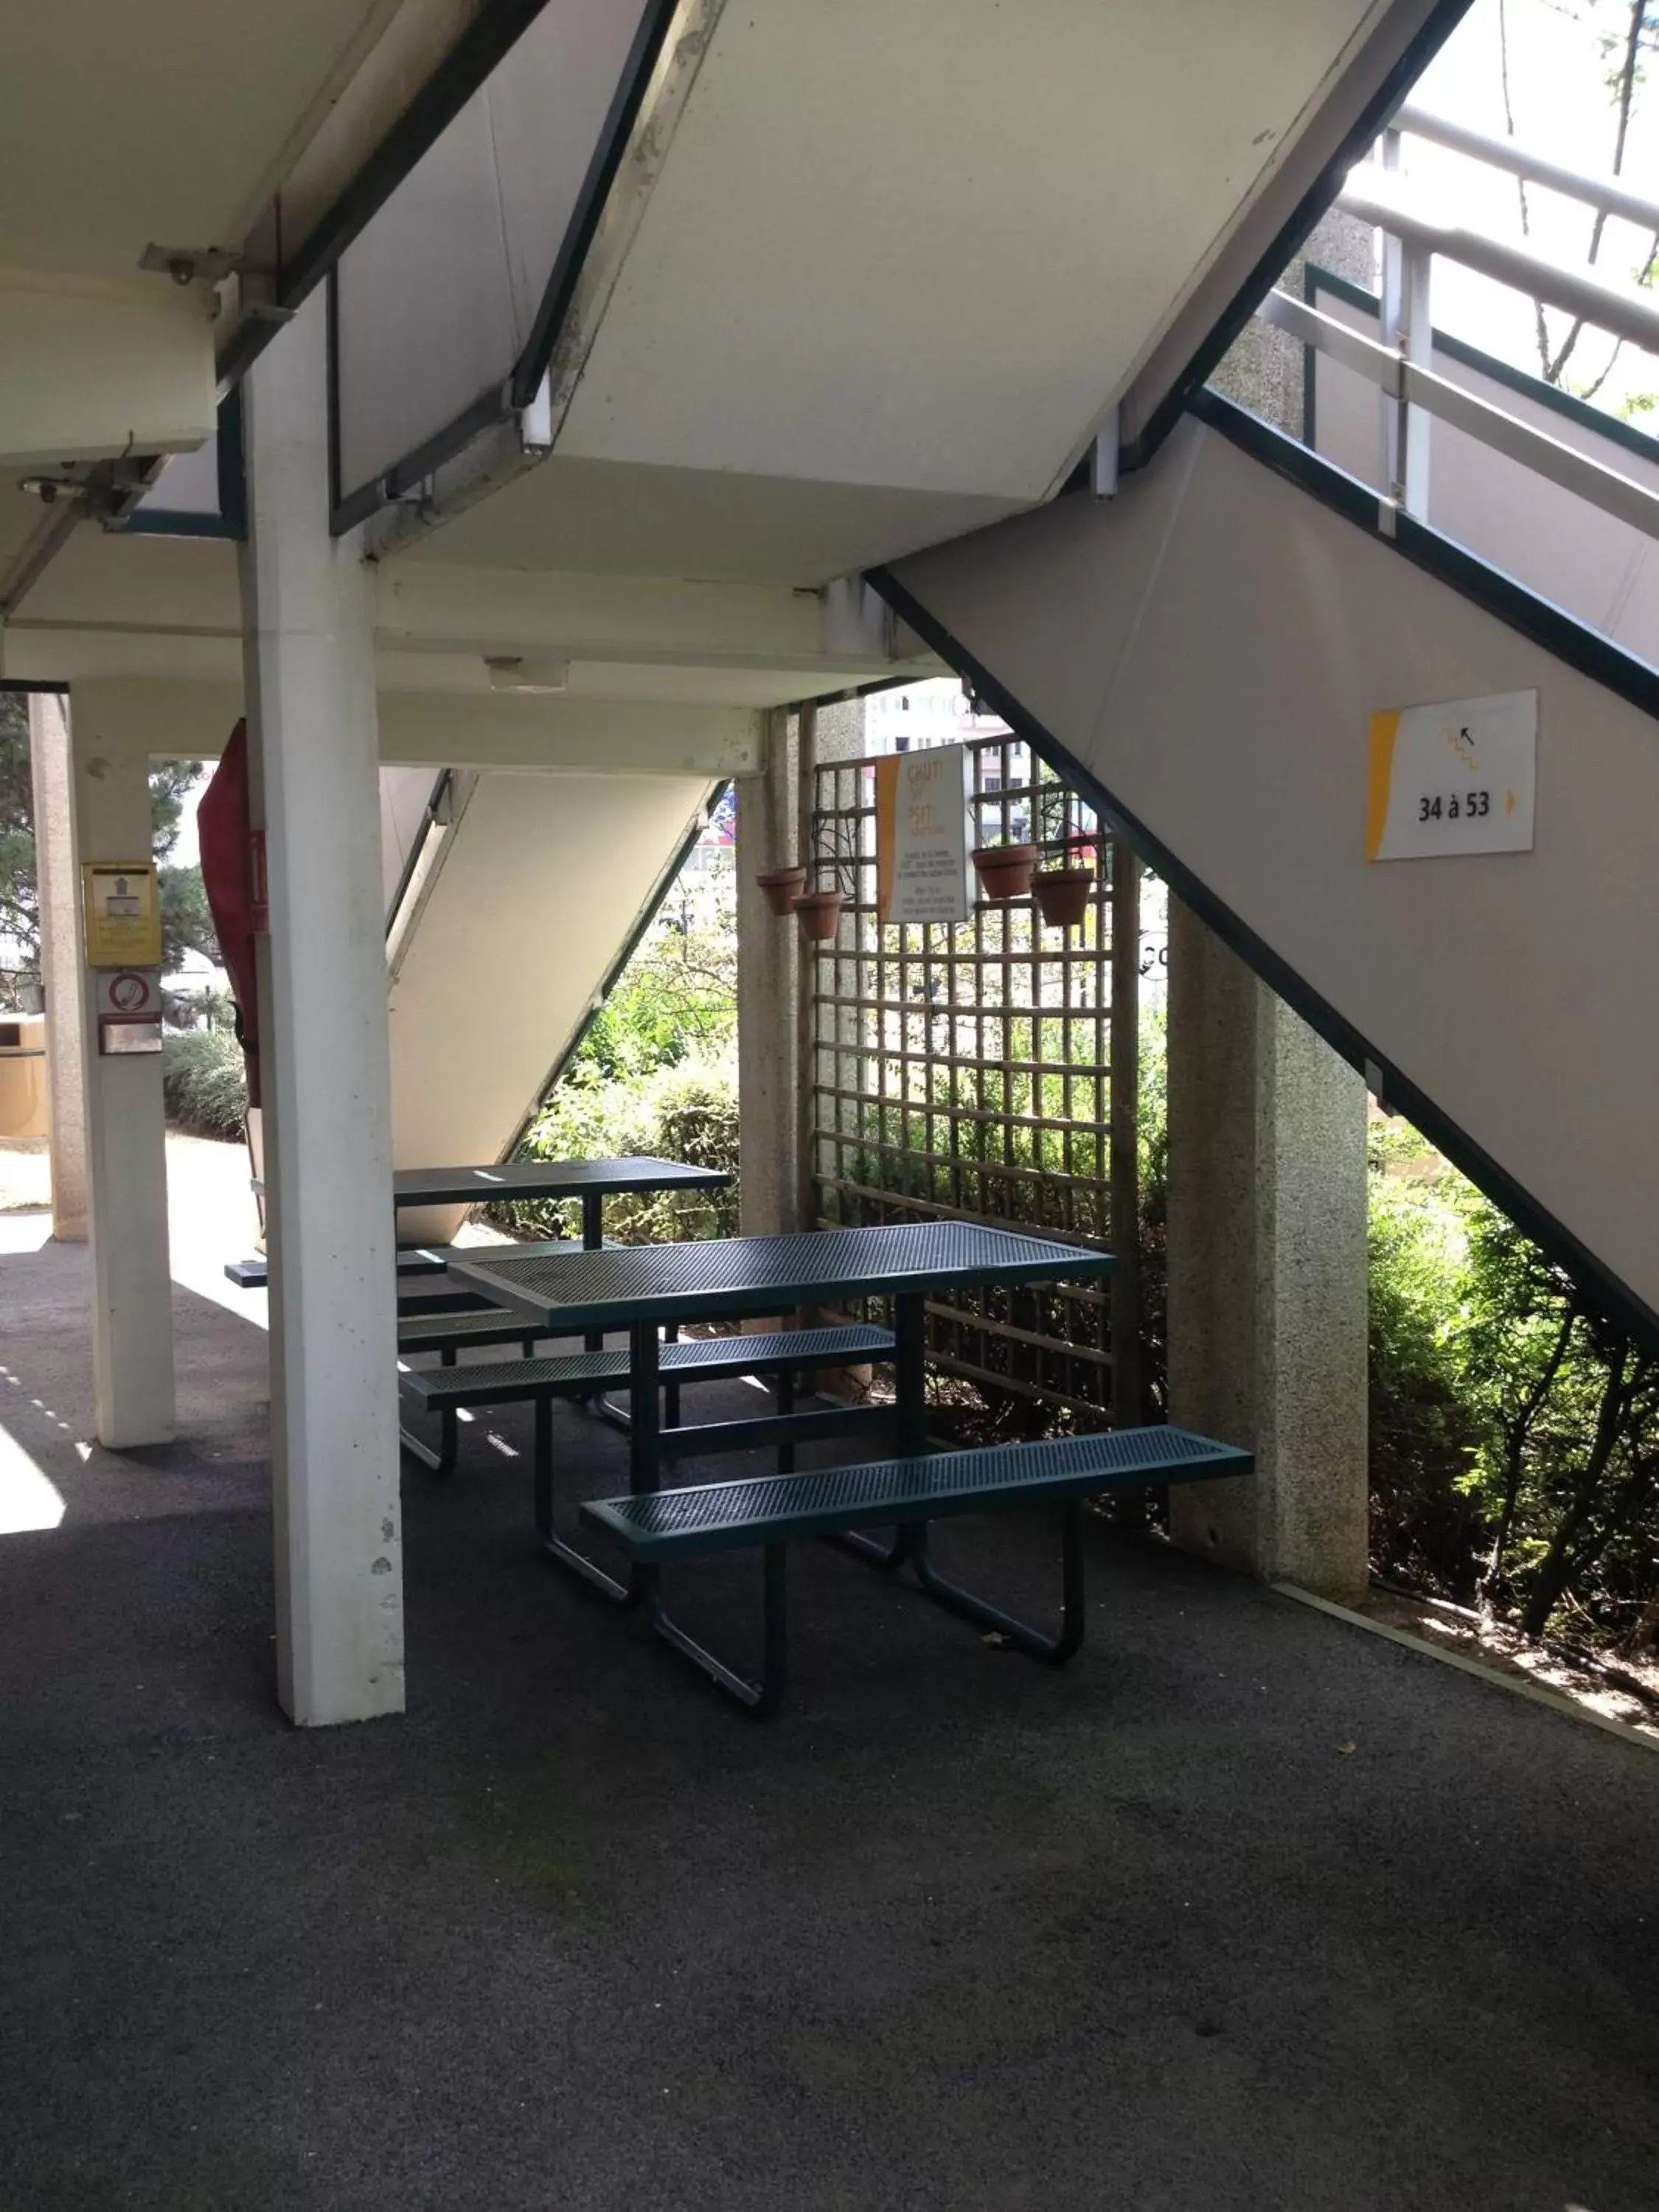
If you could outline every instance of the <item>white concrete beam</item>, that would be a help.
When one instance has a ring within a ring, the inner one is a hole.
[[[62,462],[193,449],[214,433],[217,417],[211,291],[204,286],[178,287],[152,275],[137,280],[51,274],[9,267],[0,270],[0,462],[55,471]]]
[[[716,780],[756,773],[763,760],[763,716],[742,708],[539,696],[474,696],[387,691],[380,699],[380,757],[389,763],[556,770],[567,773],[629,775],[682,775]]]
[[[567,660],[580,690],[584,668],[603,672],[606,690],[629,667],[648,673],[650,696],[678,670],[780,677],[777,700],[851,687],[912,670],[927,654],[860,580],[845,579],[818,592],[767,585],[692,582],[669,578],[529,571],[409,558],[374,565],[375,638],[385,688],[483,690],[485,656],[514,655]],[[124,536],[78,528],[24,599],[7,629],[8,672],[28,680],[60,681],[102,673],[233,677],[241,629],[234,547],[219,541]],[[717,696],[694,682],[687,696]]]
[[[712,780],[757,772],[763,757],[763,716],[745,708],[543,696],[400,693],[379,695],[379,758],[388,764],[473,767],[629,775],[684,775]],[[153,679],[94,679],[73,687],[78,708],[109,732],[106,743],[143,760],[157,755],[216,758],[245,708],[240,684]]]
[[[382,648],[409,647],[441,653],[556,653],[574,661],[677,661],[687,665],[796,665],[821,657],[867,668],[872,677],[890,672],[891,658],[885,612],[862,585],[839,585],[823,592],[767,584],[705,582],[651,575],[587,574],[405,558],[377,565],[376,639]]]

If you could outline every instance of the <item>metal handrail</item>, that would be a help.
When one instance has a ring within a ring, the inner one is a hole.
[[[1376,384],[1386,398],[1420,408],[1650,537],[1659,538],[1659,495],[1419,363],[1280,290],[1274,290],[1257,310],[1261,319]]]
[[[1343,210],[1423,251],[1449,259],[1659,355],[1659,302],[1559,263],[1533,250],[1449,222],[1434,211],[1432,204],[1395,174],[1368,163],[1352,171],[1337,201]]]
[[[1497,137],[1415,106],[1407,106],[1397,113],[1390,128],[1467,155],[1474,160],[1594,207],[1601,212],[1659,233],[1659,201],[1632,191],[1623,179],[1612,174],[1578,171],[1506,138]]]

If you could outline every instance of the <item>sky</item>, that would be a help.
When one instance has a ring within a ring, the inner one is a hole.
[[[1604,40],[1621,46],[1629,20],[1626,0],[1477,0],[1410,96],[1413,102],[1495,136],[1507,136],[1504,83],[1504,32],[1507,31],[1510,104],[1516,142],[1582,171],[1611,172],[1616,117],[1609,80],[1619,58],[1603,52]],[[1534,374],[1539,369],[1531,301],[1440,259],[1432,278],[1434,323]],[[1452,219],[1519,242],[1522,238],[1516,180],[1449,152],[1408,137],[1404,149],[1406,174],[1424,185]],[[1584,266],[1595,216],[1583,204],[1528,185],[1532,244],[1552,257]],[[1655,55],[1638,88],[1621,174],[1628,186],[1659,199],[1659,54]],[[1659,394],[1659,361],[1626,347],[1598,401],[1619,410],[1637,395]],[[1622,222],[1609,222],[1595,266],[1610,281],[1641,269],[1654,238]],[[1613,350],[1612,341],[1586,333],[1566,368],[1565,382],[1580,390],[1601,372]],[[1567,319],[1549,316],[1558,342]]]

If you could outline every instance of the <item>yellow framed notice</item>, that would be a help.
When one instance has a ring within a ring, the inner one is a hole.
[[[878,916],[884,923],[959,922],[969,914],[969,810],[967,753],[960,744],[889,756],[876,762],[876,829]]]
[[[157,872],[152,862],[122,863],[102,861],[82,865],[86,963],[94,969],[159,967],[161,958],[161,935]]]

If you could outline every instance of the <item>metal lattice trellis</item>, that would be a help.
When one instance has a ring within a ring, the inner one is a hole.
[[[1083,922],[1067,931],[1044,926],[1030,897],[978,905],[963,925],[882,926],[876,907],[875,761],[828,762],[816,766],[811,845],[819,885],[837,882],[848,896],[837,935],[807,962],[811,1212],[823,1225],[951,1217],[1028,1224],[1113,1248],[1111,1093],[1114,1016],[1109,869],[1113,846],[1091,810],[1015,736],[976,737],[967,743],[975,843],[1035,843],[1045,862],[1092,863],[1097,874]],[[1056,1409],[1085,1426],[1112,1414],[1112,1293],[1103,1288],[1056,1285],[955,1299],[930,1306],[930,1352],[936,1368],[985,1392]],[[1121,1040],[1138,1019],[1131,963],[1116,1005],[1120,1065],[1133,1063]]]

